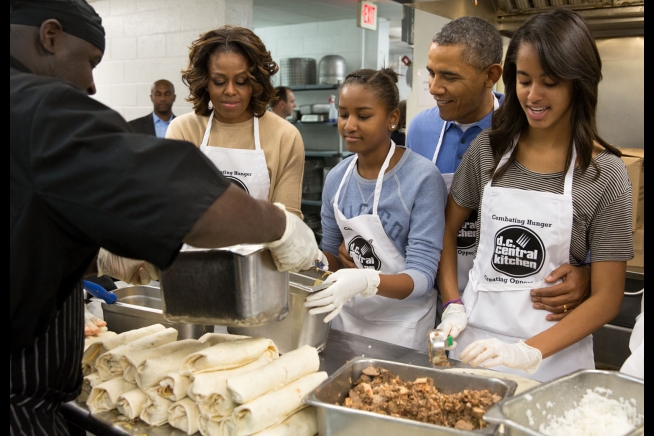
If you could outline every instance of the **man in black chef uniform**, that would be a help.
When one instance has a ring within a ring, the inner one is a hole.
[[[69,435],[67,423],[59,411],[61,404],[78,396],[82,383],[81,362],[84,334],[82,277],[100,272],[130,282],[171,264],[183,243],[206,248],[245,243],[263,243],[271,252],[279,270],[305,270],[321,257],[312,230],[282,206],[254,199],[226,180],[218,169],[193,144],[134,133],[121,115],[89,96],[95,92],[92,70],[102,59],[106,41],[100,18],[84,0],[18,0],[10,2],[10,333],[10,435]],[[103,247],[101,261],[97,262],[99,248]]]

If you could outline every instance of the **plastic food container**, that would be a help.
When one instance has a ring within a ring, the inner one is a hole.
[[[304,399],[305,403],[316,407],[319,432],[320,436],[346,436],[360,434],[364,435],[387,436],[409,435],[413,436],[464,435],[495,435],[499,425],[492,424],[482,429],[468,431],[396,417],[358,410],[339,405],[343,402],[364,368],[370,366],[388,369],[404,381],[412,381],[420,377],[432,377],[434,384],[442,393],[454,393],[469,389],[479,390],[486,389],[504,399],[513,395],[517,386],[515,381],[505,380],[461,373],[453,373],[443,370],[362,357],[356,357],[348,362],[326,380]]]
[[[304,303],[309,292],[307,286],[313,286],[317,280],[322,280],[324,275],[330,273],[317,269],[313,269],[296,273],[290,273],[289,280],[289,314],[284,320],[260,326],[242,326],[228,327],[228,332],[234,334],[268,338],[275,343],[280,353],[285,353],[307,345],[314,346],[319,352],[325,349],[331,324],[322,322],[326,314],[312,315],[308,314],[309,308],[304,307]]]
[[[520,435],[543,436],[539,429],[541,424],[548,424],[548,416],[565,417],[565,412],[575,407],[587,391],[598,387],[608,389],[612,391],[607,397],[618,401],[621,397],[626,400],[633,398],[636,402],[637,413],[644,414],[644,380],[638,379],[616,371],[596,370],[581,370],[533,388],[522,393],[503,400],[491,407],[486,413],[485,417],[486,421],[504,425],[505,435],[510,436]],[[610,435],[613,436],[632,436],[644,434],[644,423],[626,435]]]
[[[160,281],[162,296],[163,317],[172,322],[185,322],[229,326],[260,325],[282,320],[288,315],[288,295],[289,277],[288,272],[281,272],[277,270],[269,250],[259,245],[244,245],[212,250],[183,249],[170,267],[162,272]]]

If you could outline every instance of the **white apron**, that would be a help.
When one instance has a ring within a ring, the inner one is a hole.
[[[332,320],[331,327],[340,330],[426,352],[427,348],[427,331],[433,328],[436,311],[436,300],[435,289],[431,289],[426,300],[399,300],[376,295],[366,298],[358,295],[345,304],[338,316]],[[355,170],[358,156],[354,156],[345,173],[334,198],[333,205],[336,221],[340,228],[348,251],[358,268],[372,268],[383,274],[396,274],[404,270],[406,262],[404,255],[399,252],[386,234],[377,212],[384,175],[395,150],[395,145],[391,140],[391,147],[376,181],[372,215],[361,215],[348,219],[343,215],[338,206],[341,189]]]
[[[256,199],[269,200],[270,180],[264,152],[261,148],[258,117],[253,118],[254,130],[255,150],[233,149],[216,146],[209,146],[208,142],[215,111],[211,112],[200,148],[223,174],[227,178],[235,185],[243,189]]]
[[[480,242],[463,300],[468,318],[468,326],[457,338],[458,346],[450,352],[449,357],[459,360],[459,352],[474,341],[493,337],[509,343],[525,340],[553,326],[556,321],[546,321],[544,311],[533,309],[530,294],[531,289],[552,286],[544,281],[545,277],[556,268],[569,261],[570,245],[573,218],[572,185],[576,152],[573,148],[572,163],[566,174],[563,195],[508,188],[493,187],[490,180],[483,192]],[[580,341],[543,360],[537,372],[527,377],[544,382],[579,369],[594,369],[592,334]],[[523,375],[525,371],[499,366],[492,369]],[[507,161],[516,144],[499,161],[498,169]]]
[[[459,231],[457,238],[457,268],[458,286],[459,294],[462,295],[468,282],[469,273],[472,268],[474,259],[475,251],[477,219],[477,212],[475,209],[468,217]],[[435,165],[441,149],[447,123],[445,122],[441,131],[432,161]],[[450,192],[453,179],[454,173],[441,173],[446,185],[448,193]],[[493,112],[499,108],[499,101],[493,93],[494,101],[494,105]]]

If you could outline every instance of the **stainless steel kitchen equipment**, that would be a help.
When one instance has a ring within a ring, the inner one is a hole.
[[[489,423],[504,424],[505,436],[527,435],[532,436],[543,436],[539,431],[540,424],[547,424],[549,416],[563,417],[566,411],[575,407],[587,391],[597,387],[610,390],[609,398],[617,400],[622,398],[626,401],[635,400],[635,408],[640,415],[644,414],[644,380],[639,379],[616,371],[594,370],[580,370],[541,385],[509,398],[504,399],[490,408],[486,413],[485,418]],[[644,433],[644,419],[642,424],[626,435],[611,435],[614,436],[634,436]],[[546,409],[546,414],[541,413]]]
[[[327,55],[322,57],[319,63],[318,82],[320,84],[342,84],[347,74],[347,65],[346,61],[342,56],[336,55]]]
[[[432,377],[434,384],[442,393],[453,393],[468,389],[487,389],[505,399],[513,394],[517,386],[517,382],[460,373],[452,373],[443,370],[357,356],[344,365],[304,399],[305,404],[316,406],[319,434],[334,436],[360,434],[383,436],[409,435],[414,436],[463,435],[495,435],[499,425],[492,424],[481,430],[467,431],[353,409],[340,405],[345,399],[364,368],[370,366],[387,369],[403,380],[412,381],[420,377]]]
[[[302,115],[301,120],[301,122],[306,123],[317,123],[324,122],[328,121],[327,114],[308,114],[306,115]]]
[[[323,278],[330,273],[318,268],[289,274],[289,314],[284,320],[262,326],[236,326],[228,327],[228,333],[272,339],[281,354],[297,349],[305,344],[317,348],[319,352],[323,350],[327,342],[330,324],[322,322],[325,314],[315,315],[310,315],[304,304],[306,297],[311,291],[310,287],[318,282],[322,283]]]
[[[161,324],[178,330],[178,340],[185,339],[197,339],[208,331],[213,331],[213,325],[207,327],[203,324],[185,323],[176,323],[170,322],[164,318],[162,310],[161,291],[157,286],[129,286],[111,291],[117,298],[116,302],[112,304],[102,303],[103,318],[107,323],[108,330],[120,333],[156,324]]]
[[[186,322],[230,326],[260,325],[282,320],[288,315],[288,272],[281,272],[277,270],[269,250],[265,249],[261,246],[248,246],[242,245],[226,249],[181,251],[171,266],[162,272],[160,282],[162,294],[163,314],[166,319],[173,322]]]
[[[316,84],[316,60],[312,58],[283,58],[280,62],[281,85],[284,86],[307,85]]]

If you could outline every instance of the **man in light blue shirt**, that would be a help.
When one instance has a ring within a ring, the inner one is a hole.
[[[165,138],[166,132],[169,124],[175,117],[172,111],[173,104],[176,98],[174,86],[170,81],[164,79],[155,81],[151,89],[150,98],[153,104],[153,112],[143,117],[128,122],[135,132],[140,133],[155,135],[160,138]]]

